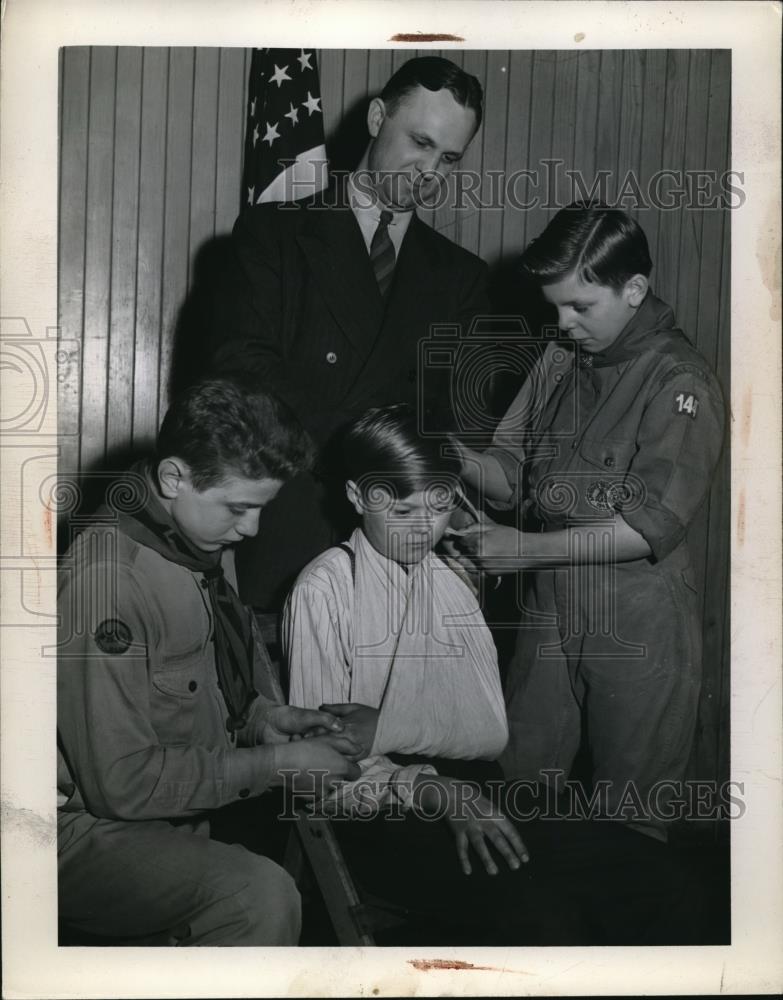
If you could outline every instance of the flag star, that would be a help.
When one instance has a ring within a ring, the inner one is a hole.
[[[291,80],[291,77],[287,73],[288,66],[280,67],[275,64],[275,73],[270,78],[270,82],[276,82],[279,89],[284,80]]]
[[[301,105],[307,108],[310,116],[316,111],[321,112],[321,108],[319,106],[320,98],[314,97],[311,94],[309,90],[307,93],[308,100]]]
[[[298,123],[298,110],[293,104],[289,102],[290,106],[290,111],[283,116],[289,118],[294,126]]]
[[[257,125],[255,125],[253,131],[253,146],[255,147],[257,143],[259,136],[259,130]]]
[[[254,196],[254,186],[248,187],[248,204],[253,205],[254,201],[253,202]]]
[[[302,48],[301,55],[296,59],[300,64],[300,71],[303,72],[307,69],[313,69],[313,68],[309,61],[312,56],[312,53],[306,54]]]
[[[270,147],[276,139],[280,137],[277,128],[278,123],[271,125],[267,121],[266,126],[266,131],[262,141],[268,142]]]

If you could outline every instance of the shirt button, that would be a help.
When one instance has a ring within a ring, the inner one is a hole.
[[[205,578],[200,581],[202,588],[207,589],[209,585],[209,581]]]
[[[243,788],[238,793],[240,798],[245,799],[250,796],[250,790],[247,788]]]
[[[191,680],[188,685],[188,690],[192,692],[196,691],[198,687],[198,683],[194,680]]]
[[[326,360],[331,366],[337,362],[337,356],[335,352],[331,351],[326,354]]]
[[[610,457],[605,458],[604,462],[605,466],[609,467],[613,467],[615,463],[613,457],[609,456]]]

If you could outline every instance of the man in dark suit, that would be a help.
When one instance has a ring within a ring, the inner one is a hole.
[[[476,133],[482,117],[482,91],[478,80],[444,58],[422,57],[405,63],[370,104],[366,121],[371,140],[355,173],[317,196],[290,203],[258,205],[243,212],[232,232],[236,266],[223,288],[213,333],[219,343],[213,355],[212,372],[250,376],[264,382],[289,404],[320,446],[325,447],[342,424],[371,406],[422,399],[429,427],[442,425],[448,413],[448,370],[424,371],[419,364],[419,346],[435,325],[460,325],[466,332],[475,316],[487,312],[486,264],[418,220],[414,209],[433,197]],[[256,545],[246,544],[237,556],[242,598],[260,608],[276,608],[299,569],[335,540],[335,517],[326,512],[324,482],[308,476],[293,480],[264,512]]]

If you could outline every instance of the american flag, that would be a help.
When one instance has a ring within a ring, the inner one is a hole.
[[[245,202],[250,205],[266,202],[289,201],[311,195],[327,186],[327,159],[325,150],[319,79],[315,52],[302,49],[254,49],[250,69],[243,183]]]

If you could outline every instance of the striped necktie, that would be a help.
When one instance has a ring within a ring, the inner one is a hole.
[[[370,256],[381,296],[385,295],[391,283],[396,262],[395,250],[388,232],[388,227],[393,218],[393,213],[387,210],[382,210],[377,228],[373,236],[370,249]]]

